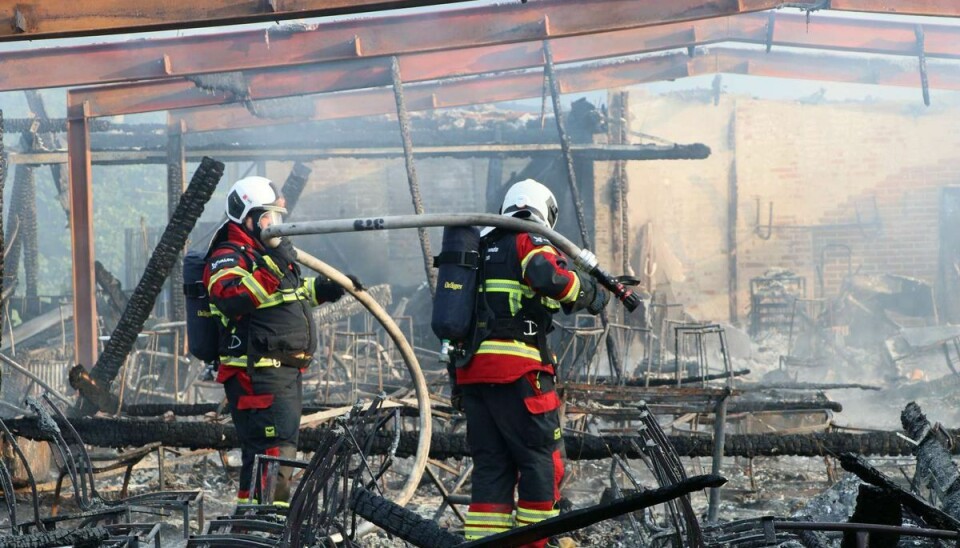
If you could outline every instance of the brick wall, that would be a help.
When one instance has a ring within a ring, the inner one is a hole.
[[[699,97],[644,97],[636,92],[631,99],[631,129],[682,143],[703,142],[714,151],[708,160],[689,162],[633,162],[629,164],[631,226],[652,222],[660,282],[668,281],[676,299],[701,319],[724,319],[728,316],[727,205],[731,172],[737,179],[738,308],[742,320],[748,311],[749,280],[774,267],[790,269],[807,278],[808,296],[813,296],[817,281],[816,266],[822,248],[832,243],[851,247],[853,268],[866,273],[886,272],[936,281],[939,191],[943,186],[960,183],[956,165],[960,152],[960,133],[955,130],[958,108],[947,106],[921,111],[910,105],[889,103],[805,105],[800,103],[725,96],[718,107]],[[840,276],[847,271],[845,259],[833,247],[827,251],[824,275],[827,293],[835,292]],[[761,224],[766,222],[768,202],[774,203],[773,224],[795,226],[774,230],[768,241],[754,235],[758,198],[761,206]],[[858,210],[864,222],[879,214],[882,231],[855,227]],[[848,225],[840,228],[797,229],[796,225],[814,226],[826,224]]]

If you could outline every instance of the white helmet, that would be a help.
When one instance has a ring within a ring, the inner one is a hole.
[[[552,192],[544,185],[532,179],[525,179],[514,184],[509,188],[504,198],[500,213],[501,215],[534,220],[552,229],[556,224],[558,213],[557,202]]]
[[[251,210],[258,209],[286,214],[287,210],[278,204],[281,198],[280,194],[274,186],[272,180],[258,176],[250,176],[238,180],[229,191],[226,201],[226,213],[229,219],[235,223],[242,224],[245,218],[250,214]]]

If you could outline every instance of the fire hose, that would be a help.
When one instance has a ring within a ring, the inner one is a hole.
[[[593,277],[607,289],[631,312],[641,305],[641,298],[629,286],[629,282],[624,278],[619,278],[602,269],[595,254],[586,249],[582,249],[561,234],[543,225],[528,221],[492,214],[423,214],[365,218],[294,222],[271,226],[263,231],[263,238],[311,234],[322,234],[449,226],[489,226],[509,230],[535,233],[543,236],[568,256],[573,258],[575,266]]]

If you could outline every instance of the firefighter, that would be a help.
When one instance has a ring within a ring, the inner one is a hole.
[[[474,463],[471,500],[464,528],[468,541],[558,516],[559,485],[564,473],[561,455],[562,433],[559,417],[560,400],[555,390],[555,357],[547,346],[547,334],[552,328],[552,315],[562,308],[567,313],[585,309],[597,315],[609,301],[609,295],[592,277],[574,270],[570,260],[553,247],[547,239],[533,233],[486,229],[482,242],[473,355],[464,367],[456,369],[455,403],[466,413],[468,439]],[[558,212],[555,198],[547,187],[529,178],[509,187],[499,213],[554,228]],[[544,547],[546,539],[530,546]]]
[[[295,458],[302,410],[302,373],[309,364],[317,347],[317,335],[311,308],[325,302],[335,302],[343,296],[345,289],[325,277],[303,277],[296,262],[296,251],[286,238],[262,239],[262,230],[279,223],[286,212],[284,200],[268,178],[253,176],[238,180],[229,191],[226,202],[227,220],[213,238],[203,278],[209,294],[211,312],[221,320],[219,343],[220,364],[216,380],[223,385],[241,447],[242,465],[237,503],[257,503],[250,497],[252,468],[256,454]],[[290,467],[280,467],[275,490],[275,504],[286,505],[290,495]]]

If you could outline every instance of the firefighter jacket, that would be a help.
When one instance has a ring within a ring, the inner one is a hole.
[[[576,273],[568,268],[568,259],[552,246],[547,239],[539,235],[496,230],[483,239],[475,335],[476,351],[466,366],[456,369],[457,384],[494,383],[510,383],[531,372],[554,374],[554,358],[546,346],[546,333],[552,329],[552,315],[563,306],[570,311],[581,295],[581,281]]]
[[[287,365],[306,368],[317,348],[317,334],[311,308],[319,303],[315,293],[314,278],[302,278],[298,265],[292,264],[281,270],[266,252],[265,248],[233,222],[226,224],[226,234],[210,253],[204,273],[204,282],[210,296],[210,310],[221,319],[219,350],[221,365],[240,367],[251,365],[257,367]],[[220,377],[228,377],[233,367],[220,367]],[[248,349],[253,362],[248,365]]]

